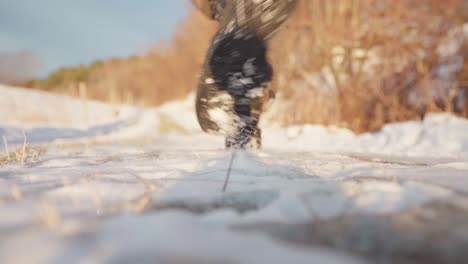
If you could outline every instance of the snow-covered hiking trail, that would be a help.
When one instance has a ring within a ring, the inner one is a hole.
[[[0,87],[0,134],[9,144],[10,160],[4,159],[0,166],[0,263],[261,263],[464,263],[468,256],[468,120],[444,114],[431,115],[423,121],[388,125],[381,132],[357,135],[343,129],[319,126],[280,128],[264,123],[265,147],[261,152],[236,152],[226,193],[222,191],[232,152],[221,149],[224,139],[205,135],[199,131],[192,108],[191,99],[166,105],[156,109],[114,106],[9,87]],[[23,130],[26,135],[28,149],[39,149],[37,156],[13,161],[15,155],[22,157]]]

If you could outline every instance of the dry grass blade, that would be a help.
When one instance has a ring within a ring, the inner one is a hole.
[[[149,181],[139,176],[135,175],[136,178],[139,182],[141,184],[150,192],[156,190],[157,186]]]
[[[237,149],[233,149],[232,154],[231,152],[231,157],[228,168],[224,184],[222,191],[225,192],[226,192],[229,182],[230,177],[232,170],[233,163],[237,152]]]
[[[52,229],[60,226],[62,222],[62,218],[56,205],[51,201],[45,197],[41,199],[39,210],[39,213],[44,225],[47,227]]]
[[[131,209],[136,212],[140,213],[145,211],[152,203],[153,205],[153,199],[151,195],[147,193],[143,195],[143,196],[136,200],[137,201],[133,204]]]
[[[7,162],[11,161],[10,154],[9,152],[7,140],[5,136],[2,136],[3,140],[6,153],[6,160]]]
[[[26,157],[26,146],[27,140],[25,132],[22,129],[21,131],[23,135],[23,143],[22,150],[21,161],[21,165],[24,166]]]
[[[11,183],[11,193],[13,197],[16,200],[14,201],[19,201],[21,200],[23,196],[21,191],[18,187],[17,184],[13,183],[12,185]]]

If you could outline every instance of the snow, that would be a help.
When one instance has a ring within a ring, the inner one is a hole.
[[[18,162],[8,162],[0,166],[0,263],[374,263],[372,257],[376,255],[393,263],[408,259],[422,252],[435,260],[452,260],[467,259],[463,250],[456,250],[468,244],[467,225],[457,221],[468,214],[468,120],[445,114],[431,114],[422,122],[408,122],[388,125],[379,132],[357,135],[346,129],[314,125],[280,128],[268,123],[262,124],[265,150],[254,152],[237,151],[227,191],[222,190],[232,152],[223,150],[224,138],[203,134],[196,121],[193,95],[186,100],[151,109],[128,106],[117,106],[0,85],[0,136],[5,136],[11,152],[22,144],[24,131],[30,146],[44,148],[46,152],[23,166]],[[448,227],[450,231],[441,241],[427,233]],[[445,221],[432,226],[436,218]]]
[[[468,158],[468,144],[467,121],[461,118],[457,118],[449,114],[431,114],[422,122],[407,122],[403,123],[386,125],[382,130],[376,133],[368,133],[361,135],[355,135],[349,130],[323,126],[309,125],[298,127],[293,127],[286,130],[287,136],[281,136],[280,133],[266,133],[266,145],[270,145],[276,142],[279,148],[301,150],[307,151],[314,150],[326,151],[355,152],[370,154],[385,154],[390,155],[434,157],[447,158]],[[282,138],[282,142],[277,140]]]

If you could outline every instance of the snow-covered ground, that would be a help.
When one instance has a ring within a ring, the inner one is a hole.
[[[344,129],[311,125],[298,127],[280,128],[271,124],[263,124],[264,150],[257,152],[236,152],[226,193],[222,189],[233,153],[222,149],[224,139],[203,134],[198,127],[193,109],[193,98],[165,105],[156,109],[144,109],[128,106],[114,106],[17,88],[0,86],[0,137],[4,135],[11,156],[22,158],[23,130],[28,142],[28,149],[39,149],[38,156],[21,161],[3,158],[7,150],[0,149],[0,263],[310,263],[462,263],[468,258],[468,120],[444,114],[430,115],[423,121],[388,125],[381,132],[358,135]]]

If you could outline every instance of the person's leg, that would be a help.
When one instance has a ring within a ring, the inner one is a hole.
[[[267,40],[281,23],[289,16],[295,1],[282,0],[264,1],[237,0],[229,2],[224,12],[225,16],[220,19],[222,25],[213,39],[206,59],[198,86],[196,107],[198,120],[203,130],[209,133],[226,135],[226,147],[253,148],[261,148],[261,131],[258,126],[263,106],[264,96],[272,77],[272,69],[267,59]]]
[[[200,124],[205,131],[213,133],[226,135],[226,147],[259,148],[261,144],[261,134],[258,124],[261,113],[264,92],[272,78],[272,70],[266,56],[267,49],[264,41],[258,38],[254,32],[240,31],[234,31],[227,33],[221,32],[215,37],[206,62],[205,69],[200,80],[197,98],[197,112]]]
[[[243,106],[239,106],[240,109],[235,111],[236,120],[234,122],[235,129],[233,134],[228,134],[226,137],[226,148],[234,148],[232,147],[255,149],[260,149],[262,144],[261,141],[261,130],[258,125],[261,113],[262,107],[262,102],[263,98],[257,97],[250,101],[248,107],[242,110]]]

